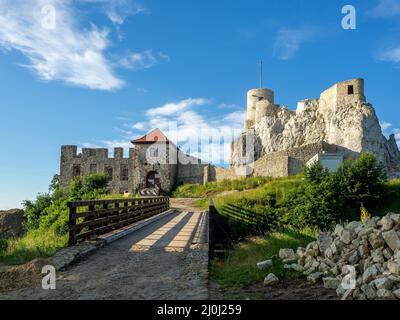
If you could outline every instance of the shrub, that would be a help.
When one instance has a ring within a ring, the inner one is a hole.
[[[385,189],[385,184],[387,181],[386,173],[381,163],[377,161],[376,157],[370,153],[363,153],[356,161],[346,161],[336,174],[336,181],[340,187],[343,198],[352,205],[358,204],[361,202],[370,203],[375,200],[380,198],[383,194]]]
[[[8,248],[8,241],[5,239],[0,238],[0,256],[2,256],[5,252],[6,254],[6,252]]]

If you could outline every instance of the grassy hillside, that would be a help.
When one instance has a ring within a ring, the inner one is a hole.
[[[211,263],[210,278],[223,286],[244,285],[262,281],[266,275],[272,272],[280,278],[300,275],[292,270],[284,269],[282,262],[278,259],[274,259],[274,266],[261,270],[257,266],[257,262],[272,258],[278,255],[280,248],[292,248],[295,250],[299,247],[304,247],[310,242],[315,240],[316,235],[316,231],[310,230],[304,230],[297,232],[288,230],[283,232],[275,232],[264,236],[250,237],[245,240],[233,246],[228,252],[226,259],[222,260],[214,259]]]
[[[172,192],[171,196],[178,198],[193,198],[208,197],[224,191],[232,191],[234,190],[239,191],[257,188],[264,185],[269,182],[273,180],[273,178],[265,177],[253,177],[251,178],[246,178],[231,180],[226,180],[214,182],[210,182],[203,185],[195,184],[185,184],[178,187]]]

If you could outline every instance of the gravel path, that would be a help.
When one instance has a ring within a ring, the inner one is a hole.
[[[119,240],[97,251],[93,254],[64,272],[57,274],[57,288],[53,290],[43,290],[39,282],[36,286],[0,294],[0,299],[163,299],[208,299],[208,290],[207,286],[208,276],[208,259],[206,215],[193,205],[190,211],[184,210],[167,216],[126,237]],[[186,200],[179,204],[184,206]]]

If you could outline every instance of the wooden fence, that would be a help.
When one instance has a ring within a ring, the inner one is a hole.
[[[69,202],[67,205],[69,209],[69,246],[75,245],[79,242],[93,238],[97,236],[125,226],[150,217],[165,211],[169,209],[169,197],[152,197],[150,198],[116,199],[106,200],[93,200]]]

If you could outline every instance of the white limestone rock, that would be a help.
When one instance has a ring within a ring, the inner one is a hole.
[[[264,280],[264,285],[269,286],[279,283],[279,278],[272,273],[271,273],[267,275]]]
[[[283,260],[293,260],[297,258],[295,253],[293,249],[288,248],[284,248],[279,250],[279,258]]]
[[[263,261],[257,263],[257,267],[260,269],[264,269],[267,268],[272,267],[273,263],[273,260],[271,259]]]

